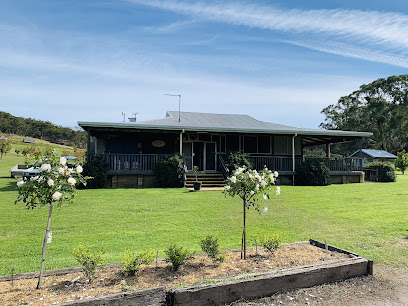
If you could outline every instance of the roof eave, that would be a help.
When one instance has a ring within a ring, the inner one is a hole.
[[[241,129],[231,128],[209,127],[196,127],[179,125],[181,126],[167,125],[147,125],[143,124],[121,123],[97,122],[83,122],[81,121],[77,123],[85,130],[88,128],[113,128],[134,129],[167,130],[177,131],[179,130],[199,132],[220,132],[243,133],[261,133],[295,135],[293,134],[302,135],[323,135],[328,136],[351,137],[369,137],[374,134],[367,132],[337,131],[338,130],[310,130],[304,129],[294,130],[276,129],[278,130],[266,129]]]

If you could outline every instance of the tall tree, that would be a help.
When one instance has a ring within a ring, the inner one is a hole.
[[[380,148],[394,152],[407,147],[408,137],[408,74],[406,75],[393,76],[386,78],[381,78],[367,85],[362,85],[359,90],[355,91],[349,95],[340,98],[336,104],[330,105],[323,109],[322,112],[326,117],[324,122],[320,126],[327,129],[333,129],[363,131],[368,131],[373,133],[372,144],[375,148]]]

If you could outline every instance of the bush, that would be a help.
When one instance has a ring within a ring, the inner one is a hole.
[[[91,283],[95,276],[95,272],[97,268],[103,267],[105,264],[103,257],[104,252],[105,254],[105,249],[103,246],[99,251],[95,252],[91,252],[92,245],[87,244],[85,245],[79,244],[78,248],[73,250],[73,253],[76,259],[83,267],[83,271],[88,279],[89,283]]]
[[[178,154],[176,154],[164,159],[160,159],[157,161],[155,169],[156,181],[158,187],[168,187],[172,188],[177,187],[183,187],[184,181],[183,183],[184,169],[184,162],[182,156]]]
[[[305,159],[302,164],[296,171],[295,181],[296,185],[307,186],[322,186],[329,185],[330,179],[330,171],[326,164],[318,159]]]
[[[165,255],[166,253],[165,260],[167,262],[171,262],[173,271],[177,271],[181,265],[182,265],[189,260],[193,259],[193,253],[190,251],[180,246],[178,246],[174,243],[173,242],[165,251]]]
[[[224,262],[226,257],[226,254],[222,254],[218,257],[219,247],[218,238],[215,238],[211,235],[207,235],[205,238],[200,241],[200,244],[202,251],[206,253],[208,257],[212,259],[214,261]]]
[[[101,188],[105,187],[108,177],[108,163],[105,155],[94,155],[90,160],[85,163],[83,167],[83,176],[88,177],[92,177],[92,179],[89,179],[86,186],[80,184],[79,188],[83,188],[92,189]]]
[[[263,237],[260,240],[261,245],[266,249],[273,254],[280,246],[282,241],[282,235],[280,234],[271,235],[265,233]]]
[[[365,166],[374,169],[376,169],[378,174],[378,182],[394,182],[396,181],[396,177],[394,168],[393,168],[392,164],[383,162],[376,162],[368,164]]]
[[[126,253],[123,257],[123,258],[121,262],[122,267],[122,271],[125,276],[133,276],[139,271],[141,264],[148,265],[154,260],[154,255],[153,251],[149,250],[145,250],[141,252],[136,253],[132,252],[131,251],[126,249],[125,251]]]
[[[402,151],[397,153],[397,158],[395,161],[395,166],[401,170],[403,175],[404,175],[405,171],[408,166],[408,153],[405,152],[405,150]]]
[[[244,166],[245,165],[248,169],[252,169],[253,165],[252,161],[248,155],[240,152],[238,151],[229,151],[226,156],[225,159],[226,166],[227,166],[231,173],[240,167]]]

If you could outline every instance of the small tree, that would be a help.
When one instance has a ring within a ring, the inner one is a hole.
[[[14,150],[17,155],[18,157],[21,151],[21,149],[19,148],[15,148]]]
[[[234,171],[233,175],[227,178],[227,183],[224,190],[224,194],[232,197],[239,196],[243,202],[243,229],[241,245],[241,258],[246,259],[246,210],[252,206],[260,212],[259,203],[258,201],[261,194],[265,200],[269,199],[269,194],[265,192],[271,189],[271,186],[275,184],[275,180],[278,176],[278,172],[272,172],[266,168],[258,173],[256,170],[251,170],[244,166]],[[277,187],[275,195],[280,195],[280,187]],[[268,208],[264,207],[264,212],[266,212]]]
[[[67,160],[63,157],[58,157],[55,151],[46,151],[43,156],[37,160],[37,164],[41,165],[38,170],[40,171],[38,176],[33,177],[29,180],[22,180],[16,183],[19,188],[16,203],[23,202],[29,210],[39,206],[49,205],[49,215],[43,245],[41,267],[37,289],[41,287],[42,276],[43,272],[46,252],[47,241],[53,208],[55,203],[59,208],[65,202],[71,203],[77,192],[75,186],[78,182],[85,184],[87,179],[81,175],[83,169],[80,165],[73,169],[68,168],[66,164]]]
[[[2,159],[3,154],[6,155],[11,149],[11,145],[9,141],[2,139],[0,141],[0,152],[1,156],[0,159]]]
[[[408,153],[405,152],[405,150],[402,151],[397,153],[397,158],[395,161],[395,166],[401,170],[403,175],[405,171],[408,166]]]

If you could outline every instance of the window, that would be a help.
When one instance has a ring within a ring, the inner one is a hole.
[[[270,136],[269,136],[262,135],[258,136],[258,153],[271,153],[271,147]]]
[[[235,135],[227,135],[226,138],[226,150],[229,151],[239,151],[239,136]]]
[[[257,153],[257,136],[244,136],[244,152],[247,153]]]

